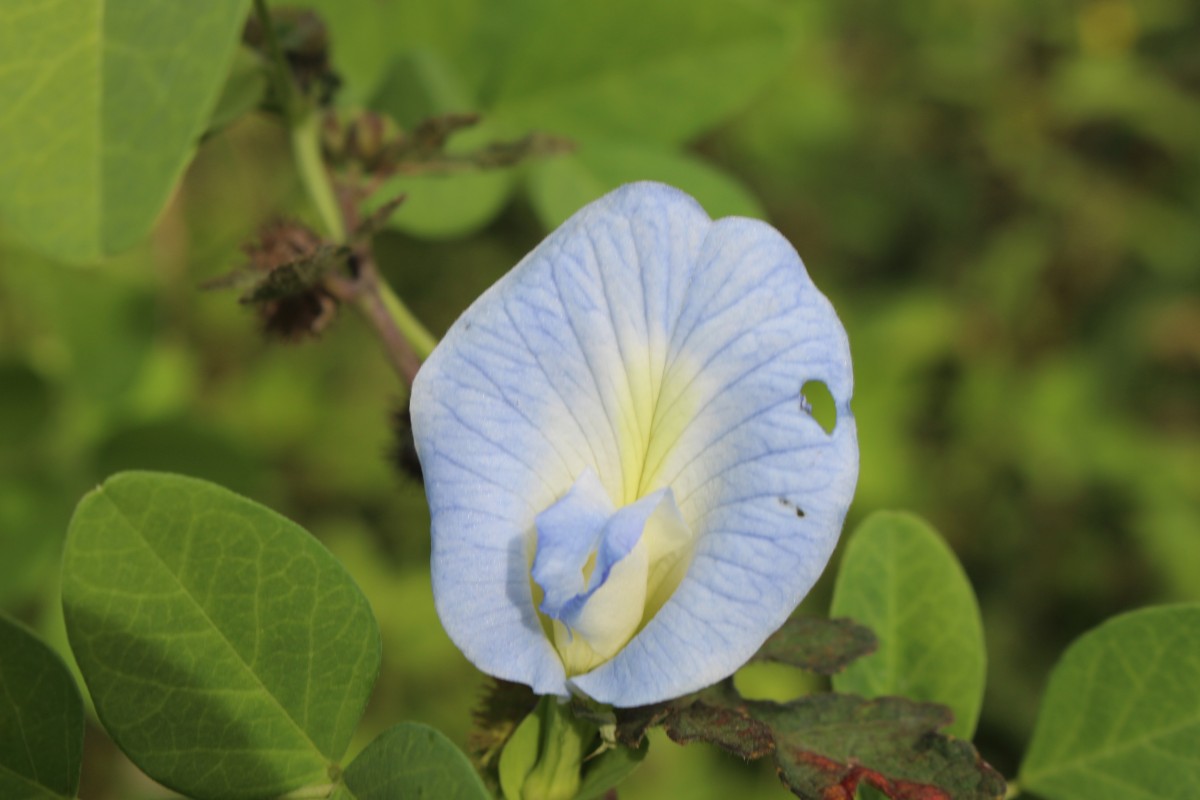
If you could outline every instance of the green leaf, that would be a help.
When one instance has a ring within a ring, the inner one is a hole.
[[[603,3],[561,3],[550,0],[525,0],[504,6],[493,22],[493,37],[485,43],[495,52],[494,68],[480,87],[486,109],[517,131],[533,129],[574,137],[597,132],[667,145],[683,143],[749,103],[759,89],[785,66],[795,43],[780,12],[769,4],[747,0],[693,0],[685,8],[667,0],[613,0]]]
[[[208,121],[206,133],[210,134],[234,122],[260,105],[266,94],[268,86],[269,66],[259,54],[249,47],[242,46],[236,49],[233,62],[216,105]]]
[[[82,700],[74,680],[59,657],[27,629],[4,616],[0,616],[0,797],[39,800],[43,798],[73,798],[78,790],[84,728]]]
[[[1022,786],[1052,800],[1184,800],[1195,796],[1200,777],[1200,604],[1147,608],[1110,619],[1072,644],[1051,674],[1030,745],[1017,778]]]
[[[0,459],[7,455],[6,451],[22,450],[41,435],[45,430],[51,417],[54,395],[48,382],[36,371],[22,361],[0,356]]]
[[[212,484],[176,475],[132,472],[115,475],[81,501],[69,527],[63,570],[63,606],[70,643],[105,727],[128,756],[150,776],[179,792],[198,798],[272,797],[306,785],[327,784],[331,768],[343,755],[377,674],[380,656],[379,631],[364,596],[336,560],[303,529],[266,508]]]
[[[369,744],[345,770],[344,783],[356,800],[401,800],[405,798],[435,798],[439,800],[489,800],[489,794],[466,756],[442,734],[429,726],[413,723],[401,723],[384,732]]]
[[[832,680],[836,691],[875,697],[893,695],[945,704],[953,710],[956,719],[948,732],[969,740],[977,722],[985,683],[986,659],[980,612],[969,582],[955,556],[936,532],[917,516],[899,512],[877,512],[866,519],[853,533],[845,550],[835,586],[830,615],[850,617],[872,629],[880,641],[877,653],[857,661]]]
[[[333,45],[332,56],[336,72],[345,79],[346,84],[339,93],[339,99],[362,105],[376,93],[395,60],[412,50],[434,50],[447,62],[462,67],[473,67],[472,72],[483,70],[477,63],[489,55],[491,50],[479,46],[473,31],[494,21],[485,12],[490,11],[498,17],[509,12],[505,7],[489,4],[484,0],[443,0],[433,3],[422,0],[389,0],[385,3],[349,3],[344,0],[309,0],[302,5],[317,11],[327,24]],[[286,6],[294,3],[272,0],[272,5]]]
[[[0,118],[0,219],[40,250],[66,261],[91,261],[131,246],[151,228],[183,170],[218,98],[246,15],[248,0],[208,0],[202,3],[150,2],[105,3],[101,0],[80,0],[67,6],[54,0],[28,0],[0,6],[0,96],[5,98],[5,112]]]
[[[582,777],[582,781],[575,800],[593,800],[602,796],[625,780],[644,760],[649,751],[649,740],[645,740],[639,748],[617,746],[604,752],[586,763]]]
[[[949,713],[944,707],[891,697],[869,700],[851,695],[825,694],[803,698],[784,705],[756,702],[746,704],[751,717],[770,726],[775,736],[775,759],[780,778],[798,797],[816,799],[830,796],[830,788],[839,787],[852,791],[861,783],[870,783],[892,798],[928,798],[934,800],[998,800],[1006,792],[1002,776],[980,759],[970,743],[935,733],[949,722]]]
[[[769,638],[751,660],[774,662],[796,667],[823,675],[834,675],[856,660],[875,651],[879,643],[871,630],[847,618],[831,619],[803,616],[794,616]]]
[[[623,184],[640,180],[656,180],[676,186],[694,196],[712,217],[741,216],[764,218],[765,212],[750,192],[735,179],[695,157],[659,147],[636,143],[583,139],[574,154],[546,159],[531,165],[528,186],[534,208],[546,229],[554,229],[581,207]]]

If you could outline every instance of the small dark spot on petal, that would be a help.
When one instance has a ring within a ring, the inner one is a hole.
[[[801,518],[805,518],[805,513],[798,505],[784,497],[781,496],[777,498],[781,505],[794,511],[797,517]]]

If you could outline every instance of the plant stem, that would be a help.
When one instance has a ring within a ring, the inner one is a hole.
[[[275,34],[265,0],[254,0],[255,11],[264,29],[264,38],[274,64],[273,76],[290,134],[293,157],[304,188],[329,238],[337,244],[347,244],[350,230],[356,225],[353,206],[342,208],[321,152],[320,115],[305,108],[292,80],[291,71]],[[355,247],[358,263],[357,274],[351,277],[332,275],[325,279],[326,288],[341,301],[355,306],[365,316],[377,333],[394,368],[410,386],[423,358],[428,357],[437,341],[404,304],[379,274],[370,245],[366,243]]]
[[[1007,783],[1006,792],[1004,796],[1004,800],[1011,800],[1017,797],[1021,794],[1021,789],[1018,783],[1014,780]]]
[[[317,114],[309,114],[306,118],[295,123],[291,130],[293,155],[302,181],[310,200],[329,236],[338,244],[346,243],[347,235],[345,222],[321,154],[319,131],[319,119]]]
[[[382,304],[398,329],[413,348],[420,359],[428,358],[438,341],[412,313],[384,280],[379,277],[378,290]]]
[[[373,327],[394,369],[410,387],[421,364],[421,358],[399,323],[395,314],[388,307],[385,298],[394,295],[380,277],[369,249],[364,247],[358,251],[358,273],[355,278],[334,274],[328,276],[325,280],[326,288],[341,301],[355,306]]]

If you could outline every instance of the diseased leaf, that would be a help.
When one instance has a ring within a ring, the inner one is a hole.
[[[63,607],[70,643],[105,727],[130,758],[150,776],[173,789],[198,799],[277,796],[302,786],[328,783],[330,768],[342,757],[367,699],[380,662],[379,632],[366,600],[338,562],[302,528],[261,506],[210,483],[177,475],[133,472],[115,475],[79,503],[69,529],[63,568]]]
[[[839,567],[830,614],[850,617],[869,627],[880,640],[877,652],[854,663],[832,679],[835,691],[876,697],[892,695],[945,704],[956,716],[949,732],[964,739],[972,737],[982,702],[987,667],[981,618],[973,590],[955,555],[931,527],[913,514],[880,511],[867,518],[852,534]]]
[[[28,0],[0,5],[0,97],[5,98],[0,124],[0,218],[36,248],[61,260],[90,262],[131,246],[151,228],[189,159],[217,101],[246,16],[249,0],[211,0],[201,3],[147,2],[106,3],[101,0],[81,0],[66,6],[60,0]]]
[[[781,779],[796,795],[807,800],[850,800],[861,783],[869,783],[894,800],[997,800],[1006,793],[1003,778],[984,762],[969,743],[936,733],[950,722],[950,714],[944,707],[892,697],[869,700],[851,695],[825,694],[803,698],[784,705],[758,702],[747,703],[749,715],[771,727],[775,738],[775,760]]]
[[[775,746],[771,728],[742,709],[732,705],[711,705],[701,700],[683,708],[676,710],[665,718],[663,725],[668,736],[679,745],[699,741],[715,745],[746,760],[756,759],[772,753]]]
[[[1005,793],[1004,779],[981,759],[970,743],[937,732],[952,721],[950,711],[942,706],[892,697],[869,700],[858,696],[824,693],[782,704],[743,700],[727,682],[695,695],[666,703],[635,709],[618,709],[617,740],[630,744],[640,742],[647,729],[661,724],[673,740],[682,744],[697,741],[709,742],[750,760],[773,753],[781,780],[798,796],[810,800],[851,800],[860,784],[869,784],[895,800],[995,800]]]
[[[73,678],[59,657],[24,627],[0,615],[0,797],[34,800],[75,797],[78,790],[84,728],[82,700]]]
[[[427,798],[439,800],[490,800],[490,796],[466,756],[440,732],[428,726],[415,723],[401,723],[382,733],[364,749],[344,771],[345,788],[355,800],[399,800],[403,798]]]
[[[641,746],[649,729],[659,726],[670,716],[678,703],[691,701],[694,696],[679,700],[638,707],[614,709],[617,722],[614,734],[616,741],[628,747],[636,748]]]
[[[1200,636],[1200,604],[1187,604],[1144,609],[1112,618],[1073,642],[1052,672],[1030,744],[1018,774],[1021,785],[1050,800],[1183,800],[1194,797],[1200,781]]]
[[[804,616],[794,616],[769,638],[751,660],[781,663],[824,675],[832,675],[842,670],[853,661],[875,651],[878,643],[872,631],[848,618],[829,619]]]

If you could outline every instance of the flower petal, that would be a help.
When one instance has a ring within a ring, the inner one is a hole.
[[[529,684],[539,693],[566,694],[571,685],[603,702],[626,706],[663,700],[702,687],[734,672],[789,615],[824,567],[841,527],[857,473],[855,430],[849,407],[852,384],[846,336],[830,305],[812,285],[794,249],[769,225],[739,218],[712,222],[691,198],[664,185],[629,184],[584,208],[464,312],[417,376],[410,408],[433,518],[433,575],[436,604],[446,630],[471,661],[488,674]],[[534,608],[530,571],[536,550],[536,517],[564,497],[589,468],[618,509],[668,487],[696,538],[693,561],[673,595],[651,599],[661,610],[613,659],[569,681]],[[835,400],[840,418],[831,436],[801,406],[800,387],[808,380],[824,381]]]

